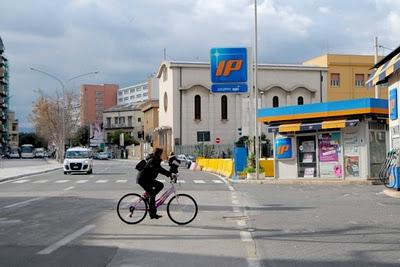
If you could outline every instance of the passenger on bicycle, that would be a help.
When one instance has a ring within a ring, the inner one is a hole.
[[[155,148],[154,152],[148,155],[146,159],[146,165],[143,170],[139,171],[137,178],[137,183],[147,192],[150,197],[149,202],[149,214],[151,219],[158,219],[163,216],[157,214],[157,209],[155,203],[156,195],[163,189],[164,185],[160,182],[156,180],[159,173],[169,177],[173,178],[173,173],[161,167],[161,161],[162,161],[161,157],[163,150],[160,148]]]
[[[181,161],[177,159],[174,153],[175,152],[170,152],[170,155],[168,161],[170,168],[170,172],[175,173],[173,174],[177,174],[178,172],[178,167],[180,166],[181,162]]]

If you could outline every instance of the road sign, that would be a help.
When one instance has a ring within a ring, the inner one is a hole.
[[[243,93],[248,91],[248,87],[247,84],[212,84],[211,91],[215,93]]]
[[[216,144],[218,144],[222,141],[221,140],[218,136],[215,140]]]

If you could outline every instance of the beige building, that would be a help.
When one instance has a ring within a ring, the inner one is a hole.
[[[19,128],[18,119],[15,118],[15,112],[11,111],[9,111],[8,114],[8,133],[9,137],[8,142],[9,147],[18,147],[19,143]]]
[[[329,54],[325,54],[309,60],[303,63],[304,65],[317,66],[328,68],[328,76],[327,101],[345,100],[363,98],[374,98],[375,92],[373,87],[366,87],[366,82],[368,79],[371,69],[374,65],[374,56],[370,55],[351,55]],[[379,86],[379,97],[383,99],[387,99],[387,87]]]
[[[158,147],[159,143],[159,139],[154,137],[154,132],[158,126],[159,120],[159,100],[157,99],[155,100],[151,100],[147,101],[139,106],[140,107],[144,117],[144,145],[143,143],[144,149],[144,156],[152,152],[152,147]]]
[[[143,122],[143,113],[140,108],[136,105],[117,105],[103,111],[103,127],[105,134],[105,140],[108,140],[108,135],[113,132],[117,130],[121,130],[126,133],[128,133],[137,141],[142,140]]]
[[[210,63],[190,62],[174,62],[166,61],[161,63],[157,75],[159,79],[159,126],[156,131],[161,146],[167,153],[179,145],[185,146],[203,144],[215,145],[218,140],[221,145],[232,145],[240,137],[239,128],[244,136],[250,133],[249,122],[253,118],[250,111],[252,105],[249,101],[249,94],[225,93],[210,93]],[[297,65],[261,64],[259,67],[258,82],[260,101],[259,107],[268,107],[315,103],[326,101],[327,71],[326,67],[320,67]]]

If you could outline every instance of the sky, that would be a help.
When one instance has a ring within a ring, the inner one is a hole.
[[[98,75],[88,75],[65,84],[67,88],[78,92],[81,84],[92,84],[115,83],[123,87],[146,81],[147,77],[156,72],[164,56],[162,52],[166,49],[167,60],[209,62],[210,47],[240,47],[253,45],[254,0],[65,0],[0,0],[0,35],[5,46],[5,53],[10,65],[10,108],[15,111],[22,130],[30,129],[29,117],[38,89],[51,96],[61,92],[61,86],[56,80],[29,69],[34,68],[50,73],[64,82],[80,74],[99,71]],[[378,50],[381,55],[386,54],[400,45],[400,0],[258,0],[259,63],[283,63],[300,64],[307,59],[327,53],[352,54],[374,54],[374,37],[378,36],[380,44],[387,48]]]

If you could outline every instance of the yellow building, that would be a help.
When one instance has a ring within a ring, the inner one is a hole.
[[[321,56],[313,58],[303,63],[305,65],[319,66],[328,68],[328,74],[327,101],[345,100],[349,99],[366,98],[374,98],[375,94],[375,90],[374,87],[366,87],[366,81],[367,81],[372,68],[374,64],[374,56],[368,55],[350,55],[326,54]],[[379,97],[387,100],[387,87],[379,86]]]

